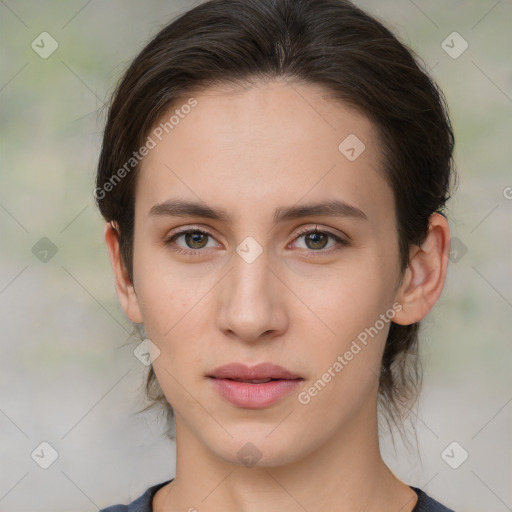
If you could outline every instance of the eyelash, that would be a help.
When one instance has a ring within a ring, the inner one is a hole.
[[[327,230],[320,230],[308,228],[304,228],[297,231],[295,234],[297,238],[310,234],[323,234],[327,235],[336,241],[341,246],[349,246],[348,242],[337,235]],[[212,234],[199,228],[186,228],[165,239],[163,243],[167,246],[174,245],[175,240],[181,236],[192,233],[199,233],[214,238]],[[176,246],[171,248],[180,253],[188,255],[198,255],[205,252],[205,249],[184,249],[180,246]],[[331,252],[332,247],[329,249],[319,249],[317,250],[305,249],[307,256],[311,256],[315,257],[321,255]],[[342,247],[339,247],[333,250],[338,250]]]

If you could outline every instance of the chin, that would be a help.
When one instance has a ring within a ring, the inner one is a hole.
[[[295,441],[288,430],[285,437],[273,434],[269,437],[268,434],[273,429],[249,428],[242,433],[235,435],[227,444],[225,438],[219,440],[217,445],[210,444],[210,448],[215,455],[221,459],[227,462],[238,466],[250,468],[255,467],[265,468],[279,467],[292,463],[304,455],[299,444],[300,437]]]

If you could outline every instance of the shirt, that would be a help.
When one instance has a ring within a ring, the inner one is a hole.
[[[159,489],[173,480],[173,479],[167,481],[148,488],[141,496],[129,504],[127,505],[115,505],[100,510],[99,512],[152,512],[152,501],[154,496]],[[418,488],[410,486],[418,496],[418,500],[412,512],[454,512],[453,510],[446,507],[432,498],[428,496],[425,492]]]

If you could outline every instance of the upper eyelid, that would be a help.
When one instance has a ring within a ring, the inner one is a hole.
[[[295,231],[295,234],[303,235],[312,232],[326,233],[335,236],[345,237],[349,237],[343,233],[336,233],[330,228],[323,227],[318,225],[317,223],[312,226],[300,228]],[[190,232],[201,232],[210,236],[214,237],[214,235],[208,228],[204,228],[200,226],[186,226],[188,227],[179,228],[174,232],[165,237],[168,238],[177,235]]]

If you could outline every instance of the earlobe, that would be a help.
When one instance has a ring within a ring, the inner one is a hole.
[[[143,320],[135,290],[125,266],[123,262],[120,249],[118,228],[108,221],[105,226],[104,235],[109,255],[111,265],[114,275],[116,291],[121,306],[126,316],[134,323],[141,323]]]
[[[408,325],[422,320],[432,308],[440,296],[445,283],[449,252],[450,236],[448,223],[445,217],[435,212],[430,218],[427,237],[420,247],[414,247],[411,252],[410,262],[404,274],[403,280],[398,292],[396,300],[402,305],[402,310],[392,319],[396,324]]]

